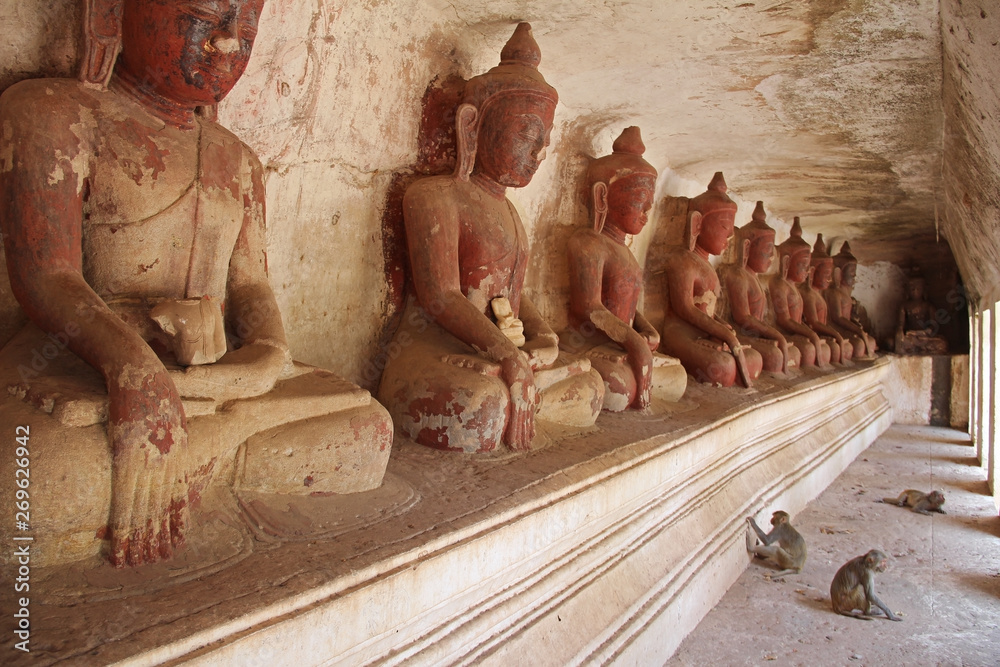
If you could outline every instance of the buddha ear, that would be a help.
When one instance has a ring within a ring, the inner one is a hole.
[[[477,129],[478,109],[473,105],[464,102],[458,108],[456,115],[456,125],[457,155],[455,171],[455,175],[459,180],[468,181],[475,163],[477,140]]]
[[[780,269],[781,275],[783,279],[787,279],[789,271],[790,265],[790,255],[783,255],[780,259]]]
[[[592,186],[591,197],[592,221],[594,230],[599,233],[602,231],[606,220],[608,208],[608,187],[606,183],[599,181]]]
[[[842,272],[840,268],[834,265],[833,274],[832,286],[836,287],[840,285],[842,277]]]
[[[750,239],[743,239],[741,245],[741,251],[740,262],[742,267],[746,268],[748,261],[749,254],[751,243]]]
[[[688,219],[686,244],[689,250],[694,252],[697,244],[697,240],[701,230],[703,217],[701,213],[697,211],[693,211],[689,213]]]
[[[121,26],[122,0],[85,0],[83,15],[83,56],[78,76],[81,81],[106,88],[121,46]]]

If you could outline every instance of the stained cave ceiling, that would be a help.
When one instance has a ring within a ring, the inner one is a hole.
[[[950,251],[937,232],[942,157],[941,38],[938,6],[935,0],[806,0],[712,1],[637,0],[626,2],[555,0],[548,2],[439,2],[442,13],[497,42],[505,38],[513,20],[529,20],[543,51],[542,72],[559,90],[561,104],[578,117],[581,128],[627,123],[641,126],[650,161],[660,169],[668,167],[684,178],[706,183],[714,171],[723,170],[731,190],[746,200],[763,199],[770,213],[787,220],[800,215],[808,236],[821,231],[828,241],[848,238],[861,261],[887,260],[901,265],[950,263]]]

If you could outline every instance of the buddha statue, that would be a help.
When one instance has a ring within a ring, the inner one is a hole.
[[[813,329],[803,323],[803,299],[797,286],[807,280],[810,275],[811,250],[809,244],[802,239],[802,231],[798,215],[794,219],[789,238],[777,247],[779,259],[779,272],[769,280],[769,295],[777,329],[783,333],[801,352],[800,368],[809,368],[815,366],[822,368],[829,368],[830,358],[830,346]]]
[[[858,360],[867,360],[874,359],[877,346],[873,337],[865,331],[860,322],[853,318],[854,302],[852,295],[856,277],[857,259],[852,253],[849,243],[845,241],[837,255],[833,255],[833,281],[823,294],[828,308],[829,324],[843,335],[851,345],[853,350],[852,358]]]
[[[570,276],[569,328],[560,334],[560,348],[570,354],[586,356],[603,379],[605,388],[604,410],[618,412],[630,407],[640,409],[648,406],[652,395],[661,400],[676,401],[686,389],[687,375],[678,360],[656,353],[660,340],[660,335],[637,308],[642,286],[642,270],[626,243],[627,237],[643,231],[653,201],[657,171],[641,157],[645,150],[638,126],[625,129],[614,143],[612,154],[594,160],[588,167],[585,191],[592,225],[577,231],[570,239],[567,247]]]
[[[852,347],[842,334],[827,322],[828,307],[822,293],[830,286],[833,275],[833,261],[827,251],[822,234],[818,234],[811,256],[811,271],[809,279],[798,285],[803,302],[803,321],[827,342],[831,352],[831,363],[848,363],[852,357]]]
[[[86,52],[79,80],[35,79],[12,85],[0,99],[0,212],[11,291],[31,322],[0,346],[0,423],[30,428],[33,564],[57,564],[105,553],[115,567],[167,560],[185,540],[191,514],[210,485],[271,494],[337,494],[379,487],[391,447],[392,427],[387,412],[364,391],[324,371],[291,363],[281,318],[267,277],[263,170],[252,150],[210,118],[212,108],[231,90],[247,66],[264,0],[168,2],[164,0],[93,0],[84,10]],[[2,474],[13,480],[14,440],[6,437],[2,446]],[[12,505],[12,485],[3,485],[2,499]],[[4,523],[0,535],[8,542],[11,529]]]
[[[762,356],[753,348],[740,343],[733,327],[719,319],[715,311],[720,292],[720,279],[708,260],[710,255],[722,255],[733,232],[736,204],[726,195],[727,187],[722,172],[716,172],[706,191],[689,202],[685,245],[671,248],[666,259],[666,295],[662,328],[661,351],[679,358],[688,372],[701,382],[728,387],[738,382],[749,389],[762,370]]]
[[[766,215],[762,201],[758,200],[750,222],[736,230],[735,243],[737,263],[720,265],[718,273],[728,303],[730,320],[735,327],[741,344],[750,346],[761,355],[764,371],[785,376],[790,368],[797,368],[801,362],[801,351],[777,329],[766,323],[767,297],[757,275],[768,272],[774,257],[775,230],[766,223]]]
[[[934,317],[934,309],[924,296],[925,282],[922,276],[915,272],[907,280],[907,297],[900,309],[899,320],[895,337],[895,353],[903,355],[937,355],[948,354],[948,345],[946,339],[937,334],[937,323]]]
[[[528,260],[528,238],[515,208],[506,196],[507,188],[526,187],[545,156],[558,95],[537,70],[541,55],[528,24],[521,23],[503,49],[499,66],[468,81],[455,115],[457,158],[454,174],[426,177],[408,186],[402,202],[412,289],[392,344],[397,353],[386,364],[377,396],[389,409],[397,428],[420,444],[447,450],[484,453],[494,450],[501,441],[514,450],[531,449],[537,418],[573,426],[592,426],[603,402],[603,381],[586,359],[558,365],[558,338],[522,289]]]

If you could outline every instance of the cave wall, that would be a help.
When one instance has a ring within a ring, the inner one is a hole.
[[[995,3],[965,0],[941,0],[943,51],[943,99],[945,119],[945,144],[943,174],[945,205],[943,225],[968,288],[981,307],[990,307],[1000,299],[1000,91],[995,83],[1000,79],[1000,9]]]

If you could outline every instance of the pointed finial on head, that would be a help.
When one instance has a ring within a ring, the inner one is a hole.
[[[503,48],[500,55],[501,56],[500,65],[512,65],[517,64],[537,68],[541,59],[540,49],[533,37],[530,24],[526,22],[520,22],[514,33]]]
[[[799,216],[795,216],[793,220],[793,225],[790,231],[790,236],[795,237],[801,238],[803,233],[800,222]]]
[[[624,154],[641,155],[645,152],[645,147],[642,141],[639,127],[635,126],[631,126],[624,129],[617,139],[614,141],[612,149],[614,153]]]
[[[764,205],[763,201],[757,201],[756,205],[751,217],[753,221],[766,222],[766,213],[764,209]]]
[[[715,191],[723,193],[727,192],[728,188],[723,175],[723,172],[720,171],[715,173],[708,187],[708,191]]]
[[[822,233],[819,233],[815,242],[812,253],[813,259],[824,259],[829,257]]]
[[[841,268],[851,263],[857,264],[857,259],[853,254],[849,245],[849,242],[845,241],[841,247],[840,251],[833,257],[835,265]]]

